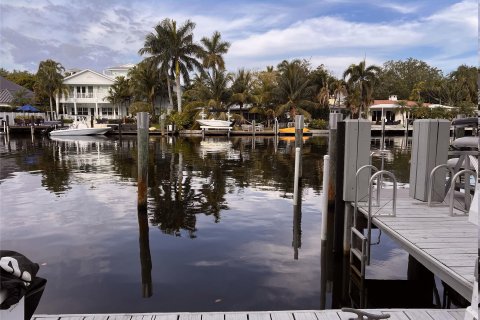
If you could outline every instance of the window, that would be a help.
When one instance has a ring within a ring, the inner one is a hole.
[[[113,108],[102,108],[102,115],[113,115]]]
[[[372,121],[375,122],[377,121],[381,121],[382,111],[372,111]]]
[[[88,108],[84,108],[81,107],[77,108],[78,115],[88,115]]]

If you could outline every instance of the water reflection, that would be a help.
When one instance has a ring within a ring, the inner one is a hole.
[[[303,150],[303,177],[301,183],[301,204],[292,209],[294,166],[294,144],[293,140],[264,137],[245,137],[204,139],[199,138],[151,137],[149,145],[148,207],[146,212],[136,211],[137,145],[135,136],[91,141],[53,141],[47,138],[16,138],[0,146],[2,202],[2,221],[0,228],[2,247],[15,249],[44,263],[40,271],[49,281],[49,287],[37,312],[44,313],[208,311],[315,309],[319,307],[320,285],[320,263],[320,195],[322,180],[322,159],[327,150],[327,140],[320,136],[306,140]],[[329,271],[329,278],[337,272]],[[142,296],[138,291],[141,282]]]

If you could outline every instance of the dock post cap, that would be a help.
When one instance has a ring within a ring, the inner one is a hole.
[[[344,307],[345,308],[341,308],[342,312],[347,312],[354,313],[359,317],[355,318],[350,318],[350,320],[373,320],[382,319],[386,319],[390,318],[390,314],[381,314],[379,315],[363,311],[363,310],[356,309],[352,308],[348,308]]]

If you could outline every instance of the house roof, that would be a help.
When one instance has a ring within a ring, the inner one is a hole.
[[[124,65],[109,67],[105,69],[107,70],[127,70],[132,68],[136,65],[134,64],[122,64]]]
[[[64,78],[63,81],[64,82],[73,79],[77,77],[81,77],[83,75],[87,73],[91,73],[108,81],[113,83],[115,80],[115,79],[111,77],[94,71],[89,69],[85,69],[81,71],[73,74]]]
[[[1,76],[0,77],[0,103],[9,103],[13,100],[15,93],[22,90],[26,92],[25,97],[29,98],[33,98],[34,97],[34,93],[30,90],[11,81]]]
[[[374,100],[373,104],[370,106],[385,104],[393,104],[397,105],[400,100]],[[402,101],[406,101],[407,105],[407,106],[411,107],[417,104],[417,102],[416,101],[404,100]],[[428,103],[424,103],[425,107],[426,106],[430,105]]]

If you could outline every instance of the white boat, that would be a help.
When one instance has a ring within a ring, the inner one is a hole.
[[[50,136],[77,136],[98,135],[102,135],[112,129],[108,127],[102,128],[89,128],[85,120],[80,121],[74,121],[68,128],[64,129],[57,129],[50,132]]]
[[[201,115],[203,119],[197,119],[196,121],[202,126],[215,128],[219,129],[220,128],[228,128],[232,126],[233,122],[234,121],[230,121],[230,117],[231,117],[229,112],[227,112],[228,120],[207,119],[205,119],[205,113],[202,111]]]
[[[210,119],[198,119],[196,120],[200,125],[204,126],[213,127],[223,127],[227,128],[231,126],[233,122],[231,121],[222,120]]]

